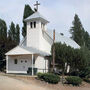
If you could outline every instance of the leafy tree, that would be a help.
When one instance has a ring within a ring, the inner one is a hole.
[[[24,38],[26,35],[26,24],[24,20],[25,19],[34,13],[34,12],[29,5],[25,5],[23,17],[23,21],[22,34]]]
[[[16,26],[16,32],[15,30],[16,34],[15,40],[18,45],[20,41],[20,28],[18,23]]]
[[[81,49],[74,49],[73,57],[72,62],[70,65],[72,70],[78,71],[76,70],[80,71],[84,69],[86,67],[87,63],[86,57],[83,50],[82,51],[82,47]]]
[[[67,66],[65,67],[65,63],[68,63],[66,64],[70,66],[70,69],[71,71],[76,70],[77,71],[78,70],[79,71],[83,69],[87,66],[87,61],[85,53],[84,55],[84,51],[81,47],[81,49],[77,49],[71,48],[71,47],[66,45],[66,44],[57,43],[53,44],[55,45],[55,62],[57,66],[58,67],[62,69],[64,74],[65,70],[66,67],[66,71],[67,70]],[[52,47],[53,49],[53,46]]]

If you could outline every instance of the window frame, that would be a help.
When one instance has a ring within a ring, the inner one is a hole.
[[[36,21],[32,22],[34,23],[34,28],[36,28]]]
[[[30,22],[30,28],[33,28],[33,22]]]
[[[14,64],[17,64],[18,62],[18,60],[16,59],[14,59]]]

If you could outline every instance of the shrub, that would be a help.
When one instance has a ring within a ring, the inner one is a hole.
[[[84,78],[88,75],[90,74],[90,67],[86,67],[83,71],[81,71],[79,75],[80,77],[84,77]]]
[[[43,73],[38,73],[37,75],[39,79],[43,79],[44,81],[49,83],[56,84],[60,81],[60,77],[57,75],[51,73],[47,73],[41,74]]]
[[[39,79],[43,79],[43,75],[45,74],[42,73],[37,73],[37,75]]]
[[[90,83],[90,74],[88,75],[84,78],[84,80],[85,82]]]
[[[82,83],[82,79],[80,77],[74,76],[68,76],[66,79],[67,83],[70,84],[78,86]]]
[[[44,74],[44,75],[43,79],[47,82],[49,83],[56,84],[60,81],[60,77],[58,75],[50,74],[52,73],[48,73]]]
[[[88,83],[90,83],[90,78],[84,78],[84,81]]]
[[[79,72],[74,70],[71,72],[70,71],[70,75],[73,76],[78,76],[79,74]]]
[[[86,77],[86,78],[90,78],[90,74],[89,73]]]

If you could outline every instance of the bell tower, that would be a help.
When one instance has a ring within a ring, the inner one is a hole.
[[[38,11],[38,5],[40,5],[38,2],[34,5],[37,6],[37,11],[33,14],[27,18],[25,20],[27,24],[27,44],[26,42],[28,48],[29,47],[33,47],[39,49],[40,49],[40,45],[42,41],[41,42],[42,34],[43,30],[46,30],[46,26],[48,22],[49,23],[48,19],[47,21],[46,18],[43,17]]]

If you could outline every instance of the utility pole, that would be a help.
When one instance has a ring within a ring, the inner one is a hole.
[[[55,44],[54,46],[55,40],[55,28],[53,31],[53,70],[54,72],[55,64]]]

